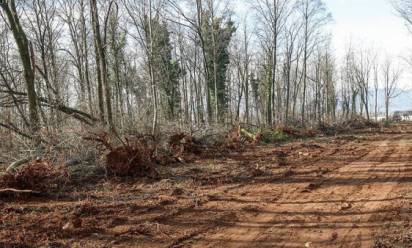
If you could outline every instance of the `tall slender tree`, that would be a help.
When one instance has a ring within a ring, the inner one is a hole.
[[[37,96],[35,84],[35,63],[32,44],[30,43],[24,30],[20,22],[19,15],[17,10],[16,5],[14,0],[0,0],[0,6],[7,18],[9,26],[13,34],[15,41],[17,45],[22,65],[23,65],[24,75],[27,93],[29,105],[30,128],[33,135],[37,137],[36,139],[36,143],[40,143],[40,139],[38,136],[40,128],[40,120],[38,110]]]

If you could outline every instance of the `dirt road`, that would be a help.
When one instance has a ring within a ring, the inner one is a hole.
[[[256,210],[249,214],[245,214],[239,221],[212,233],[205,234],[194,243],[194,247],[355,247],[372,247],[374,235],[382,226],[391,211],[397,211],[405,198],[405,192],[411,188],[411,165],[412,140],[404,136],[399,136],[395,139],[387,140],[374,143],[376,149],[372,151],[363,158],[345,165],[321,178],[307,178],[297,179],[295,184],[289,184],[282,187],[285,191],[280,198],[273,202],[265,201],[259,191],[255,189],[255,195],[242,200],[256,204]],[[267,189],[269,185],[261,186],[266,198],[270,195]],[[249,186],[243,186],[242,191],[247,192]]]
[[[8,211],[8,217],[0,217],[1,223],[8,223],[8,231],[0,229],[0,239],[8,233],[12,239],[20,229],[35,236],[41,233],[50,241],[63,245],[79,245],[83,247],[352,247],[392,247],[379,245],[376,241],[380,235],[398,235],[405,230],[409,233],[412,208],[412,134],[409,126],[386,133],[370,133],[352,136],[326,138],[314,141],[296,142],[279,146],[260,147],[219,159],[198,162],[194,166],[176,167],[171,171],[176,177],[153,183],[145,182],[125,184],[106,183],[97,190],[70,196],[77,201],[52,200],[45,202],[3,203]],[[73,212],[80,211],[83,224],[76,230],[62,230],[61,226],[72,219]],[[402,240],[395,238],[398,243],[389,241],[393,247],[412,247],[412,239]]]

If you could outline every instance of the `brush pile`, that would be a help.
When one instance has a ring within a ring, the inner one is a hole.
[[[56,190],[61,189],[62,186],[68,182],[68,174],[66,170],[62,168],[54,166],[51,162],[45,161],[38,160],[29,162],[27,165],[21,167],[14,171],[3,174],[0,178],[0,188],[4,188],[20,190],[28,190],[45,193],[50,193]]]
[[[328,135],[335,135],[337,134],[350,132],[354,130],[373,129],[381,128],[380,127],[379,123],[374,122],[361,117],[356,117],[349,120],[347,120],[341,123],[335,123],[331,124],[325,123],[320,123],[318,126],[318,130],[322,133]]]
[[[205,148],[201,142],[197,139],[191,135],[183,133],[178,133],[170,136],[167,146],[168,154],[172,157],[172,161],[186,162],[193,161],[196,156],[200,156],[204,152]],[[170,159],[165,159],[168,160],[170,161]]]

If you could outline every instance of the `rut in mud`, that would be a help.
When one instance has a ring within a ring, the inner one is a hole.
[[[396,235],[410,228],[412,173],[412,126],[404,125],[385,132],[364,132],[357,134],[294,142],[282,145],[251,148],[242,153],[229,154],[223,158],[197,161],[193,164],[166,168],[162,172],[164,179],[160,181],[102,182],[85,190],[62,196],[58,199],[40,199],[16,201],[0,200],[0,239],[3,246],[16,244],[47,245],[57,247],[197,247],[384,247],[385,241],[395,235],[391,230],[396,229]],[[386,242],[398,247],[408,247],[412,245],[411,239],[402,240],[398,238],[396,242]]]

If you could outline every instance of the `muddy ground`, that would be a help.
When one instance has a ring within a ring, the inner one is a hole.
[[[163,180],[155,181],[145,179],[130,181],[101,180],[96,183],[89,183],[56,196],[27,199],[0,198],[0,247],[215,247],[412,247],[411,215],[412,211],[412,125],[403,124],[383,131],[365,130],[354,134],[295,141],[283,144],[249,147],[243,152],[228,153],[223,157],[211,159],[202,159],[190,164],[180,164],[160,168]]]

